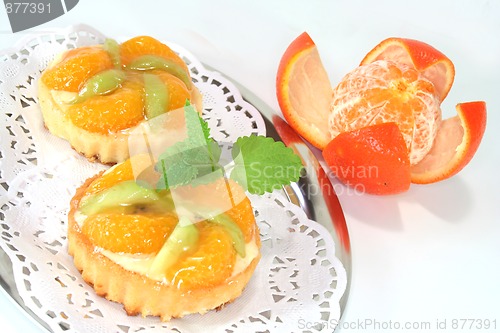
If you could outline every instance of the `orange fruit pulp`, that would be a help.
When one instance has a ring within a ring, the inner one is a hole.
[[[342,133],[372,125],[389,122],[395,122],[402,133],[410,156],[410,163],[415,164],[422,160],[432,147],[441,119],[440,101],[436,98],[434,85],[428,80],[421,76],[419,72],[412,67],[391,61],[378,60],[378,61],[359,67],[345,76],[334,90],[329,119],[330,131],[332,138]]]
[[[90,132],[103,134],[114,133],[134,126],[145,119],[145,93],[142,72],[129,70],[124,68],[127,73],[126,80],[115,90],[104,95],[95,96],[84,101],[67,107],[67,113],[73,124]],[[83,88],[88,79],[102,71],[113,68],[112,60],[107,51],[98,46],[90,46],[73,49],[66,52],[58,62],[44,71],[41,78],[42,82],[50,89],[77,93]],[[141,36],[130,39],[120,45],[120,53],[122,62],[124,66],[134,59],[143,55],[155,55],[169,59],[179,64],[189,73],[187,66],[181,58],[166,45],[151,37]],[[173,75],[161,70],[151,70],[147,73],[158,75],[167,88],[169,102],[166,111],[177,109],[183,106],[187,99],[191,99],[191,92],[182,81]]]
[[[90,216],[83,222],[82,233],[88,237],[94,245],[113,252],[133,254],[153,254],[159,251],[179,220],[175,213],[161,214],[157,212],[135,212],[128,214],[118,207],[116,211],[108,211]],[[165,273],[167,278],[173,283],[184,288],[206,287],[217,284],[231,276],[237,255],[232,243],[232,239],[228,232],[222,226],[206,221],[201,221],[194,224],[198,229],[200,236],[197,246],[187,252]],[[92,195],[108,189],[120,182],[134,179],[132,165],[137,165],[135,161],[127,160],[95,179],[87,188],[85,195]],[[252,241],[257,231],[253,211],[249,199],[245,196],[242,200],[226,212],[241,229],[246,242]],[[214,195],[221,187],[225,188],[224,181],[219,181],[212,184],[200,185],[200,193]],[[231,187],[235,192],[240,191],[244,193],[235,183],[231,183]]]
[[[127,80],[121,84],[121,87],[107,95],[99,96],[95,96],[80,103],[68,106],[67,114],[72,123],[77,126],[90,132],[103,134],[114,133],[134,126],[144,119],[144,84],[136,80]]]
[[[201,222],[196,224],[200,234],[197,248],[191,251],[182,257],[170,268],[166,274],[166,279],[179,288],[193,289],[194,288],[205,288],[223,283],[226,279],[230,277],[233,271],[236,258],[236,253],[233,247],[232,239],[228,233],[220,227],[208,222]]]
[[[67,51],[57,63],[45,70],[41,78],[42,82],[50,89],[67,91],[72,92],[78,92],[87,80],[96,74],[104,70],[113,68],[112,60],[108,53],[104,49],[91,46],[74,49]]]
[[[82,233],[88,236],[91,241],[98,246],[115,253],[156,253],[162,248],[163,244],[175,227],[178,221],[177,217],[173,214],[169,215],[145,214],[138,214],[102,213],[94,215],[88,217],[85,221],[82,228]]]
[[[122,65],[125,66],[129,64],[133,60],[144,55],[153,55],[160,56],[173,61],[182,66],[188,73],[188,69],[185,63],[171,48],[152,37],[148,36],[138,36],[123,42],[120,46],[120,57],[122,61]]]

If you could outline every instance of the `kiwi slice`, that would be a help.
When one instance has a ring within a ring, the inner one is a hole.
[[[164,197],[154,190],[139,185],[134,181],[134,180],[121,182],[101,192],[90,196],[81,202],[80,207],[80,211],[87,216],[96,214],[113,208],[122,206],[145,205],[149,205],[157,203],[161,200],[166,201]]]
[[[163,70],[173,75],[182,80],[185,85],[189,90],[191,87],[191,81],[189,76],[184,68],[177,63],[173,61],[159,56],[149,55],[145,55],[137,58],[133,60],[127,67],[133,70],[149,70],[158,69]]]

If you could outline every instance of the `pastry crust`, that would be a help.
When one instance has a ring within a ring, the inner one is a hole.
[[[162,321],[168,321],[172,318],[178,318],[191,313],[205,313],[210,310],[219,309],[239,296],[249,281],[260,258],[260,252],[243,271],[229,278],[223,283],[211,288],[201,288],[189,290],[185,290],[151,279],[144,275],[127,270],[96,250],[96,248],[82,232],[74,217],[80,202],[87,188],[100,174],[87,180],[77,191],[71,202],[70,211],[68,217],[68,241],[69,253],[73,256],[76,268],[81,271],[83,279],[88,283],[93,286],[97,294],[112,301],[122,303],[128,315],[159,316]],[[260,241],[257,236],[257,244],[260,249]]]
[[[129,158],[129,134],[135,127],[118,132],[105,134],[87,131],[75,125],[66,115],[63,104],[59,103],[54,99],[53,90],[50,89],[39,79],[38,88],[38,96],[39,102],[46,128],[53,134],[66,140],[70,143],[73,149],[84,156],[91,161],[99,161],[105,164],[115,164],[123,161]],[[192,102],[197,108],[201,113],[202,97],[198,89],[193,84],[191,94]],[[53,66],[63,58],[60,56],[55,59],[49,68]]]
[[[43,84],[40,79],[38,90],[38,98],[44,121],[47,128],[51,133],[68,141],[74,149],[92,161],[98,160],[106,164],[113,164],[125,160],[129,156],[128,145],[128,134],[124,131],[105,135],[100,133],[93,133],[78,127],[72,123],[60,106],[55,102],[50,89]]]

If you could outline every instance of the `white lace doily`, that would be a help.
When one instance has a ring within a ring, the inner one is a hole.
[[[306,331],[321,331],[325,326],[321,324],[340,319],[339,301],[346,288],[346,271],[335,255],[333,240],[325,228],[308,218],[300,208],[288,202],[284,195],[278,192],[261,197],[250,196],[262,236],[262,259],[242,296],[219,312],[212,311],[204,315],[192,315],[163,324],[155,317],[144,318],[127,316],[120,305],[101,298],[81,278],[67,252],[66,225],[69,202],[77,187],[87,178],[106,167],[96,163],[90,163],[72,150],[67,142],[51,135],[44,127],[37,101],[36,80],[55,55],[68,48],[102,42],[105,36],[87,26],[75,26],[59,32],[25,39],[18,48],[6,51],[0,62],[0,208],[1,246],[12,262],[15,283],[23,302],[55,332],[181,332],[298,332],[301,322],[318,323]],[[233,142],[240,135],[265,134],[265,125],[258,111],[243,100],[236,88],[218,73],[208,71],[190,53],[178,46],[173,46],[188,64],[196,85],[203,95],[204,115],[211,127],[215,138]]]

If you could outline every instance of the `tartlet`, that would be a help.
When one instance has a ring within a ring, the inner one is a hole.
[[[143,188],[134,181],[134,168],[148,169],[146,159],[134,157],[86,181],[77,191],[72,200],[69,214],[68,237],[69,252],[74,258],[75,266],[81,271],[83,279],[93,287],[98,295],[123,304],[128,315],[159,316],[163,322],[192,313],[204,313],[213,309],[219,309],[239,296],[249,281],[260,258],[260,239],[251,204],[244,192],[236,183],[223,178],[204,185],[179,187],[175,194],[177,198],[185,198],[186,202],[177,200],[173,211],[170,191]],[[228,199],[233,203],[231,207],[217,216],[211,213],[207,219],[200,207],[217,206]],[[171,245],[179,241],[183,244],[182,250],[173,250]],[[134,197],[135,202],[121,200],[115,196]],[[187,216],[192,223],[180,226]],[[194,227],[196,236],[194,242],[191,233]],[[221,215],[225,219],[220,223],[216,221]],[[186,228],[183,235],[179,228]]]
[[[103,45],[87,46],[69,50],[58,56],[42,74],[38,84],[38,97],[45,125],[51,133],[68,141],[74,149],[91,160],[97,160],[106,164],[114,164],[123,161],[129,157],[128,141],[130,132],[140,124],[163,113],[183,107],[187,99],[201,111],[201,96],[196,87],[192,84],[188,68],[182,59],[166,45],[151,37],[139,36],[120,44],[108,39]]]

